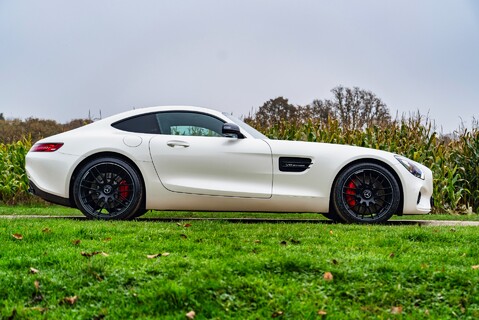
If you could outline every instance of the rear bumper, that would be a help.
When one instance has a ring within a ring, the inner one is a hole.
[[[64,206],[71,207],[75,207],[70,200],[70,199],[57,196],[43,191],[37,187],[34,183],[30,181],[29,183],[29,187],[28,191],[32,194],[52,203],[57,204]]]

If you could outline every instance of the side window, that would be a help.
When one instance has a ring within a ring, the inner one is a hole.
[[[206,114],[191,112],[161,112],[156,115],[162,134],[192,136],[202,136],[219,137],[223,136],[222,131],[223,122],[219,119]]]
[[[146,114],[126,119],[120,121],[112,124],[113,127],[120,130],[131,132],[140,133],[155,134],[159,134],[160,130],[156,116],[156,114],[152,113],[150,114]]]

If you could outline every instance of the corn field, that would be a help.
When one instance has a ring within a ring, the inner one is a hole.
[[[384,127],[373,126],[360,130],[346,130],[340,127],[337,121],[331,120],[323,123],[315,123],[311,121],[299,124],[292,124],[285,121],[271,127],[259,128],[264,134],[273,139],[296,140],[346,144],[385,150],[406,156],[431,168],[434,175],[434,191],[435,207],[434,212],[439,213],[447,212],[462,213],[478,213],[479,201],[479,130],[477,126],[469,131],[464,129],[453,138],[439,137],[430,122],[418,116],[407,119],[397,120]],[[0,203],[7,204],[22,204],[33,200],[27,193],[28,183],[25,171],[25,156],[31,145],[31,139],[23,139],[17,142],[8,144],[0,144]]]
[[[25,202],[29,197],[27,192],[28,188],[28,180],[25,171],[25,158],[26,154],[31,147],[31,143],[29,139],[24,139],[15,143],[7,144],[0,143],[0,203],[9,204],[15,204]]]
[[[268,128],[260,128],[264,134],[273,139],[296,140],[331,143],[346,144],[383,150],[403,155],[427,166],[433,171],[434,179],[434,213],[478,213],[479,201],[479,129],[476,125],[471,131],[463,129],[453,137],[439,137],[430,120],[417,116],[413,116],[408,119],[396,120],[384,127],[374,126],[368,127],[362,130],[346,130],[340,127],[336,120],[330,120],[326,122],[314,123],[310,121],[298,124],[283,122]]]

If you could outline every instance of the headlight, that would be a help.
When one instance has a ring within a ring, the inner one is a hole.
[[[410,173],[419,178],[423,180],[425,179],[425,175],[423,171],[414,163],[410,160],[404,157],[399,156],[395,156],[395,157]]]

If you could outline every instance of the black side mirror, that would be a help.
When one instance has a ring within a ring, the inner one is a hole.
[[[233,123],[224,123],[222,127],[222,134],[227,137],[231,137],[241,139],[245,138],[245,137],[241,132],[239,126]]]

